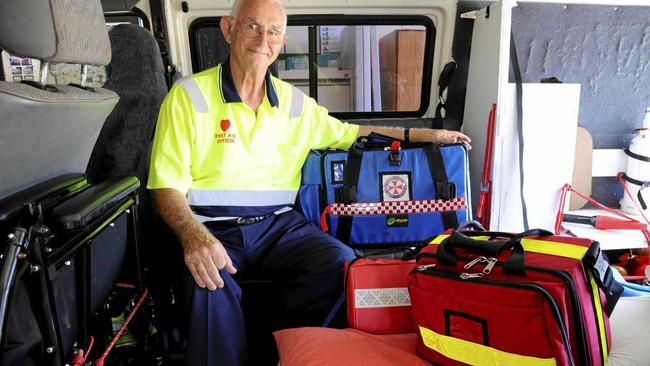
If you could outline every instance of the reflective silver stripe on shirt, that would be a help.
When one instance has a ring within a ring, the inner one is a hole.
[[[186,91],[191,101],[193,106],[196,113],[209,113],[208,105],[204,96],[195,80],[191,77],[187,77],[185,78],[179,79],[176,83]]]
[[[277,191],[254,191],[232,190],[213,190],[191,189],[187,194],[188,203],[192,206],[236,206],[253,207],[260,206],[289,205],[294,204],[297,194],[297,190]]]
[[[218,217],[211,217],[202,215],[194,214],[195,219],[202,223],[204,222],[213,221],[220,221],[236,219],[239,217],[230,216],[222,217],[224,216]],[[284,207],[274,212],[275,216],[285,212],[291,211],[294,208],[290,207]]]
[[[296,87],[292,85],[292,95],[291,106],[289,114],[289,118],[300,117],[302,114],[303,105],[304,99],[304,94]]]

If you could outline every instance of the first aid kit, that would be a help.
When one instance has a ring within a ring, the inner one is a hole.
[[[531,230],[518,235],[474,231],[448,232],[439,236],[418,254],[417,267],[410,273],[408,285],[414,319],[418,334],[417,354],[435,364],[446,365],[470,364],[475,365],[605,365],[611,344],[609,316],[623,288],[614,279],[612,271],[600,250],[598,243],[588,239],[556,236],[542,230]]]
[[[307,219],[351,246],[356,247],[381,246],[407,246],[427,240],[471,218],[470,192],[467,148],[463,144],[441,145],[427,143],[409,144],[382,135],[373,134],[362,138],[348,151],[313,151],[308,155],[302,171],[302,183],[299,193],[299,203]]]
[[[345,289],[348,323],[351,328],[374,334],[406,333],[414,331],[411,310],[411,304],[407,287],[407,280],[409,272],[414,268],[416,263],[414,259],[374,258],[358,258],[346,264]]]

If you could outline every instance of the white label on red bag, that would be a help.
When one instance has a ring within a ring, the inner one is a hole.
[[[402,287],[400,288],[385,288],[363,289],[355,289],[355,308],[380,308],[387,307],[410,306],[411,303],[407,287]]]

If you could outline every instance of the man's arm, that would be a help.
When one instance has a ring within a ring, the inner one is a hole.
[[[169,188],[153,189],[159,214],[177,236],[183,248],[184,254],[184,260],[195,281],[199,287],[215,290],[224,286],[223,280],[219,274],[219,269],[224,269],[231,274],[236,273],[236,269],[220,241],[212,235],[206,227],[195,219],[184,195],[179,190]]]
[[[463,143],[469,148],[471,148],[471,139],[460,132],[441,129],[415,128],[411,128],[409,131],[409,140],[413,142],[429,142],[449,144],[456,143]],[[378,133],[399,139],[404,139],[405,135],[405,129],[397,127],[367,126],[359,126],[357,137],[366,136],[372,132]]]

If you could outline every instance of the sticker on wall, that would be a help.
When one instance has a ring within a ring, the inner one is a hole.
[[[407,173],[398,174],[392,173],[381,173],[382,185],[382,199],[384,202],[389,201],[407,201],[411,199],[410,194],[410,175]]]

